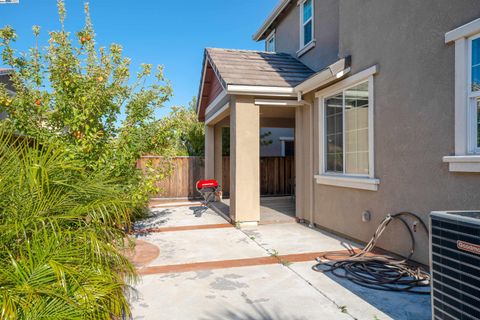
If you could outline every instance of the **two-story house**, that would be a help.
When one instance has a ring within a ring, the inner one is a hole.
[[[239,223],[257,223],[260,219],[259,170],[259,133],[261,127],[290,127],[295,129],[296,217],[331,231],[362,241],[369,240],[380,221],[389,213],[411,211],[421,215],[426,222],[429,213],[434,210],[472,210],[480,207],[480,2],[475,0],[408,0],[404,1],[386,0],[282,0],[254,35],[254,41],[265,41],[265,52],[206,48],[197,109],[199,119],[206,123],[206,178],[222,179],[221,144],[221,127],[230,126],[230,218]],[[380,243],[381,247],[403,255],[410,241],[401,225],[393,225]],[[417,250],[414,259],[424,263],[428,262],[428,238],[418,230]]]

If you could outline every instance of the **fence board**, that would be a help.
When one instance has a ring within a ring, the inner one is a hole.
[[[171,160],[172,170],[171,175],[165,179],[157,182],[160,192],[153,196],[156,198],[199,198],[195,186],[195,182],[204,178],[204,159],[200,157],[176,157]],[[260,191],[262,196],[291,195],[294,191],[294,180],[295,176],[294,163],[294,157],[262,157],[260,160]],[[229,196],[230,178],[230,161],[229,157],[223,157],[222,162],[222,189],[225,196]],[[165,160],[161,157],[149,156],[140,158],[137,167],[144,169],[149,162],[154,166],[165,165]]]

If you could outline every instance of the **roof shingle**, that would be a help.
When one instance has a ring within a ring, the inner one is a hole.
[[[206,56],[212,67],[220,80],[224,86],[231,85],[265,86],[282,87],[294,87],[312,75],[315,72],[306,66],[298,60],[287,54],[283,53],[275,53],[256,51],[224,49],[210,48],[206,50]]]

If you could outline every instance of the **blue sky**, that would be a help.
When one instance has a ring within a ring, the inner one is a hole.
[[[175,95],[167,105],[186,105],[197,92],[200,78],[200,72],[204,47],[215,47],[263,50],[263,43],[256,43],[250,38],[274,7],[278,0],[188,0],[181,1],[153,0],[135,1],[119,0],[91,0],[90,5],[92,18],[97,36],[97,41],[101,47],[113,43],[120,43],[124,48],[124,54],[132,59],[132,72],[136,69],[141,62],[164,65],[167,78],[171,81]],[[15,28],[19,37],[16,48],[24,50],[33,45],[32,25],[39,25],[43,31],[42,43],[46,45],[46,31],[57,30],[59,26],[55,0],[20,0],[20,4],[0,5],[0,26],[10,25]],[[66,0],[67,14],[66,26],[69,31],[77,31],[82,27],[84,20],[82,0]],[[158,116],[163,116],[168,112],[168,108],[158,111]]]

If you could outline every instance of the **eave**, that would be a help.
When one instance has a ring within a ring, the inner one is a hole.
[[[253,35],[253,40],[255,41],[259,41],[264,39],[268,30],[279,16],[280,16],[292,1],[293,0],[282,0],[273,11],[270,15],[264,22],[257,32]]]

